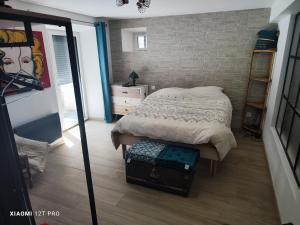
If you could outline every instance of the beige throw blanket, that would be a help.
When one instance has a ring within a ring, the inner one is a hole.
[[[44,172],[46,166],[47,158],[49,151],[49,146],[47,142],[43,142],[32,140],[25,138],[19,136],[15,134],[15,139],[19,155],[26,155],[28,156],[30,169],[32,174],[39,172],[41,173]]]
[[[206,143],[212,143],[216,148],[221,161],[229,151],[236,146],[236,142],[230,128],[232,112],[232,106],[230,100],[222,91],[221,87],[208,86],[210,87],[198,87],[189,89],[177,88],[168,88],[160,90],[148,96],[143,102],[134,112],[128,114],[118,121],[112,131],[112,139],[116,148],[119,146],[118,138],[119,134],[128,134],[162,140],[196,145]]]

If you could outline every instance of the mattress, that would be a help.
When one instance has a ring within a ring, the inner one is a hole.
[[[199,87],[187,89],[181,88],[168,88],[162,89],[148,96],[134,111],[123,117],[117,122],[112,131],[112,139],[116,149],[119,145],[118,138],[119,134],[130,134],[139,137],[146,137],[154,139],[196,145],[210,143],[216,148],[220,160],[222,160],[231,149],[236,147],[236,141],[230,127],[232,115],[232,106],[228,97],[223,93],[222,88],[213,86],[207,87]]]

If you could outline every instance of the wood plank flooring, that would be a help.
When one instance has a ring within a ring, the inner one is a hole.
[[[110,138],[110,132],[113,126],[102,122],[88,121],[86,124],[95,195],[100,225],[221,225],[225,224],[232,225],[276,225],[280,224],[264,152],[263,144],[250,137],[237,136],[238,148],[231,151],[225,159],[219,166],[215,177],[209,176],[208,162],[203,159],[200,163],[190,194],[188,198],[178,196],[126,183],[125,179],[124,164],[122,157],[122,151],[115,151]],[[77,127],[65,133],[65,144],[50,153],[45,172],[34,176],[34,185],[30,192],[30,196],[34,210],[52,210],[60,212],[60,216],[46,216],[36,217],[37,224],[46,223],[50,225],[87,225],[91,223],[83,163],[79,139],[79,131]]]

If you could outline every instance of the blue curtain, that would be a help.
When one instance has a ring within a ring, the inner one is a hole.
[[[105,110],[104,114],[105,118],[104,118],[107,123],[111,123],[113,121],[112,112],[111,89],[110,91],[110,87],[109,77],[108,56],[107,51],[106,30],[106,26],[105,22],[100,22],[95,25],[96,29],[97,40],[98,50],[100,69],[101,74],[101,79],[103,95],[104,108]]]

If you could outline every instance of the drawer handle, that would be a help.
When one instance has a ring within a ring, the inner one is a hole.
[[[122,91],[123,94],[128,94],[128,91]]]

